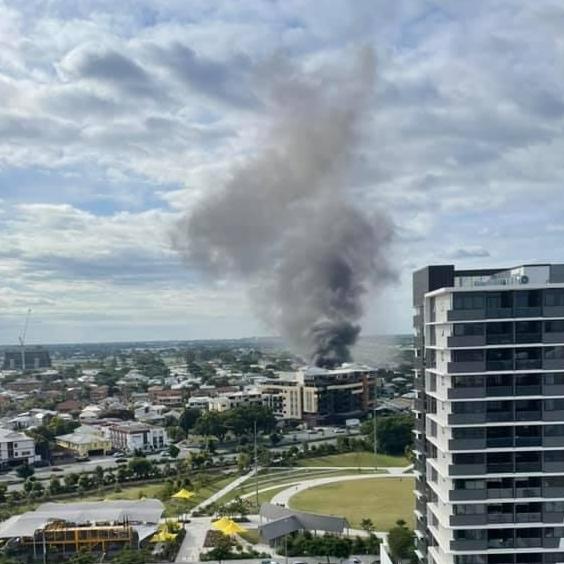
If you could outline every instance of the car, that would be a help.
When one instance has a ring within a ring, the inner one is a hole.
[[[303,561],[301,561],[297,560],[299,561],[295,561],[291,564],[307,564]]]
[[[274,560],[265,560],[261,561],[261,564],[279,564],[278,561]]]
[[[353,557],[349,559],[349,562],[352,564],[362,564],[362,562],[359,558]]]
[[[122,464],[127,463],[127,458],[120,458],[116,460],[116,464]]]
[[[112,455],[115,458],[120,458],[125,457],[125,454],[122,452],[118,452],[120,451],[116,452]]]
[[[54,467],[51,468],[51,471],[54,472],[62,472],[63,470],[62,468],[54,466]]]
[[[90,457],[87,455],[79,455],[81,456],[76,456],[75,460],[78,462],[81,462],[90,461]]]

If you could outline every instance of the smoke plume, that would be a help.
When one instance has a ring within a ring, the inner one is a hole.
[[[369,216],[351,202],[349,183],[360,139],[359,126],[367,116],[373,89],[373,60],[371,52],[365,50],[341,76],[324,76],[322,72],[303,73],[287,65],[270,80],[267,107],[272,119],[266,140],[253,156],[235,170],[226,185],[203,198],[178,224],[174,238],[176,247],[188,264],[212,276],[229,277],[245,281],[249,288],[249,295],[260,316],[283,336],[296,351],[306,355],[318,366],[335,365],[350,360],[350,350],[360,331],[364,297],[369,287],[381,287],[395,276],[386,256],[393,232],[392,224],[381,211]]]

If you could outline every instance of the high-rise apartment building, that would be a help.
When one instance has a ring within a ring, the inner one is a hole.
[[[430,266],[413,273],[414,320],[416,345],[416,417],[415,444],[417,553],[421,561],[430,564],[545,564],[564,563],[564,264],[526,265],[508,269],[456,270],[453,265]]]

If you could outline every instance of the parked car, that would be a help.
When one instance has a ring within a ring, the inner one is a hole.
[[[125,458],[120,458],[116,460],[116,464],[122,464],[127,463],[127,458],[123,457]]]

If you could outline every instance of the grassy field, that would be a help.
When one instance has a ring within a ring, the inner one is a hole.
[[[398,478],[371,479],[348,481],[320,486],[303,491],[291,498],[290,504],[293,509],[347,517],[352,528],[358,528],[363,518],[371,518],[377,531],[388,531],[399,518],[404,519],[412,528],[414,524],[413,514],[415,499],[413,493],[414,482],[412,478]]]
[[[274,494],[294,483],[307,479],[355,474],[357,470],[341,470],[337,467],[334,469],[327,469],[311,467],[305,468],[296,467],[295,469],[287,470],[274,470],[266,474],[259,475],[259,490],[269,487],[280,486],[276,491],[272,490],[268,492],[264,492],[263,498],[258,497],[260,502],[269,501]],[[254,492],[256,487],[254,478],[252,478],[243,483],[239,487],[218,500],[218,504],[224,504],[238,497]]]
[[[384,467],[404,467],[409,465],[409,461],[404,457],[397,457],[380,454],[375,456],[372,452],[351,452],[347,453],[311,458],[301,459],[298,465],[307,467],[324,466],[340,467],[338,466],[351,467],[357,466],[364,467],[369,467],[374,468],[375,466]]]

